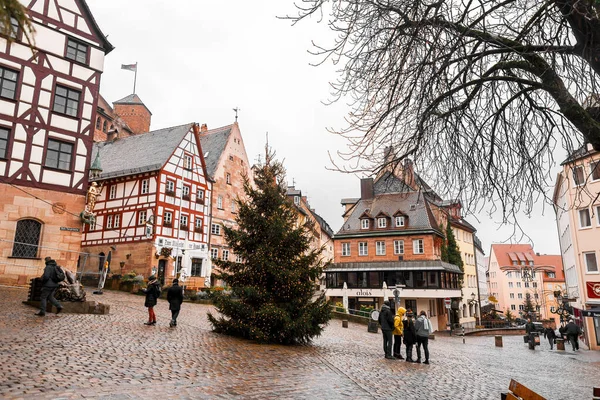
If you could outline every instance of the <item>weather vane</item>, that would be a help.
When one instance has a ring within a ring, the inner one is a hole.
[[[235,113],[235,120],[237,123],[238,117],[238,112],[242,110],[238,107],[234,107],[236,108],[233,108],[233,110]]]

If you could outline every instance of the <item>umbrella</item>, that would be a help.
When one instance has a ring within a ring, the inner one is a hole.
[[[109,252],[105,260],[103,268],[100,277],[98,285],[98,292],[100,292],[96,294],[102,294],[102,292],[106,279],[108,272],[110,268],[110,264],[112,256],[112,250],[109,250]]]
[[[344,310],[347,314],[348,312],[348,290],[346,282],[344,282],[343,289],[343,304]]]
[[[388,288],[386,283],[384,280],[382,288],[383,290],[383,301],[388,300],[389,297],[388,292]]]

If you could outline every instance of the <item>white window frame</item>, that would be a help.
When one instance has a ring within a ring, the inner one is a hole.
[[[219,209],[223,209],[223,198],[220,194],[217,198],[217,208]]]
[[[508,282],[508,286],[509,288],[513,288],[514,286],[513,282]]]
[[[350,256],[351,254],[351,243],[349,242],[342,242],[342,256]]]
[[[592,252],[582,252],[582,256],[586,267],[586,273],[591,274],[596,274],[600,273],[600,271],[598,267],[598,262],[595,251],[590,251]],[[589,265],[590,267],[587,256],[588,255],[593,253],[595,265],[595,270],[590,270]]]
[[[400,255],[404,254],[405,248],[404,244],[404,240],[395,240],[394,243],[394,254]]]
[[[572,171],[574,185],[576,186],[580,186],[585,184],[586,179],[585,178],[585,172],[584,167],[580,165],[581,166],[575,166]],[[577,171],[581,171],[581,176],[582,176],[581,180],[582,180],[579,184],[577,181]]]
[[[398,227],[404,227],[405,225],[405,217],[403,216],[396,216],[395,219],[395,226]]]
[[[592,223],[591,216],[589,208],[582,208],[584,209],[579,209],[578,212],[579,225],[580,229],[587,229],[592,227]],[[582,217],[582,213],[585,213],[583,212],[587,212],[587,218],[589,221],[589,225],[583,225]]]
[[[511,298],[509,299],[514,299],[515,298],[515,294],[514,293],[510,293],[509,297]]]
[[[378,218],[378,228],[386,228],[387,226],[387,222],[385,217],[383,218]]]
[[[236,204],[235,200],[231,200],[230,210],[232,213],[236,213]]]
[[[116,197],[117,189],[117,185],[115,184],[113,185],[111,185],[109,193],[109,199],[115,199]]]
[[[112,229],[113,225],[113,215],[111,214],[106,216],[106,229]]]
[[[511,306],[511,311],[516,311],[516,305],[515,304],[511,304],[510,308]]]
[[[147,217],[147,212],[146,210],[142,210],[138,212],[138,225],[143,225],[146,223]]]
[[[172,219],[173,215],[172,212],[165,211],[163,215],[163,224],[172,224]]]
[[[204,190],[202,189],[197,189],[196,195],[197,199],[201,199],[199,200],[204,201]]]
[[[296,205],[300,205],[300,196],[294,196],[294,204]]]
[[[413,239],[413,254],[424,254],[424,240],[422,239]]]
[[[198,217],[196,217],[195,220],[195,228],[202,228],[202,218]]]
[[[600,226],[600,205],[596,205],[595,208],[596,212],[597,226]]]
[[[226,183],[230,185],[231,185],[231,175],[230,173],[226,173]]]
[[[221,227],[219,224],[213,223],[211,225],[211,234],[220,236],[221,234]]]
[[[120,226],[120,214],[114,214],[113,228],[119,228]]]
[[[358,252],[359,256],[368,256],[368,242],[358,242]]]
[[[242,256],[240,254],[236,254],[236,258],[235,262],[238,263],[242,263],[243,261]]]
[[[222,252],[222,260],[227,261],[229,260],[229,250],[225,249],[223,249]]]
[[[188,222],[189,220],[187,215],[183,215],[183,213],[180,217],[180,228],[181,226],[185,226],[187,227],[189,226]]]
[[[190,187],[188,186],[183,186],[182,189],[182,196],[189,196],[190,194]]]
[[[386,250],[385,241],[376,241],[376,255],[386,255]]]
[[[369,219],[366,218],[361,220],[361,229],[369,229]]]
[[[210,253],[211,259],[218,259],[218,248],[211,248]]]
[[[150,183],[149,179],[143,179],[141,183],[141,194],[148,194],[149,192],[149,183]]]
[[[192,156],[186,154],[185,156],[184,154],[184,169],[189,170],[191,170],[193,166],[193,160]]]
[[[167,180],[166,183],[166,191],[170,192],[174,192],[175,190],[175,182],[171,180]]]

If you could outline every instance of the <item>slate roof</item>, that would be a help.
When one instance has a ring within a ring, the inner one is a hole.
[[[139,173],[159,170],[163,167],[187,133],[192,129],[194,122],[182,125],[163,129],[106,142],[95,143],[92,155],[93,158],[99,150],[102,172],[97,180],[119,177]]]
[[[354,262],[336,263],[332,264],[325,269],[326,272],[366,271],[385,270],[433,270],[446,271],[461,274],[463,273],[458,266],[439,260],[414,260],[410,261],[392,261],[370,262]]]
[[[595,151],[591,146],[588,146],[588,144],[585,144],[576,150],[571,153],[560,165],[563,166],[570,163],[582,158],[584,158],[596,153],[596,149]]]
[[[352,210],[351,214],[336,235],[359,234],[364,234],[369,235],[374,233],[387,232],[409,232],[417,230],[440,230],[431,212],[428,202],[420,192],[405,192],[403,193],[383,194],[379,195],[372,199],[361,199]],[[360,217],[366,212],[371,215],[375,216],[382,212],[393,215],[399,210],[408,217],[408,223],[407,227],[399,228],[390,227],[387,229],[378,229],[362,230],[360,224]],[[415,209],[410,209],[413,204]]]
[[[312,214],[320,224],[321,228],[329,237],[333,237],[334,232],[327,222],[319,215],[313,210],[310,210]]]
[[[205,161],[208,175],[214,180],[214,178],[220,157],[225,149],[231,133],[233,125],[226,126],[209,130],[200,134],[200,138],[201,146]]]
[[[95,30],[101,41],[106,54],[110,53],[115,47],[107,40],[107,36],[104,35],[98,25],[88,5],[85,0],[82,0],[81,3],[83,7],[84,14],[87,14],[90,20],[93,29]]]

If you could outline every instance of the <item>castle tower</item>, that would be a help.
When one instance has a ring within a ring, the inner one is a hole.
[[[114,111],[119,117],[123,119],[135,134],[149,132],[150,128],[152,112],[146,107],[137,94],[131,94],[120,100],[113,102]]]

